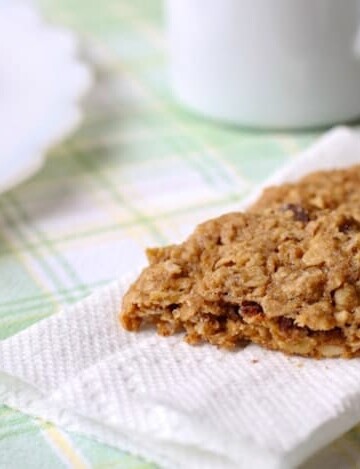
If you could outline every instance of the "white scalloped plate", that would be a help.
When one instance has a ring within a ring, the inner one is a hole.
[[[79,100],[88,90],[92,81],[89,69],[76,58],[77,44],[75,37],[69,31],[47,25],[33,7],[12,1],[3,3],[0,0],[0,192],[10,189],[34,174],[42,167],[48,149],[75,129],[80,122],[82,114],[79,105]]]

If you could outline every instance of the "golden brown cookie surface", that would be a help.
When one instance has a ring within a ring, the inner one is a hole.
[[[302,205],[296,199],[276,201],[273,209],[252,213],[231,213],[200,225],[183,244],[148,250],[150,264],[124,297],[121,315],[122,323],[127,330],[136,330],[144,323],[154,324],[160,334],[165,335],[184,330],[189,343],[205,341],[224,347],[232,347],[245,341],[251,341],[272,349],[281,350],[287,353],[318,357],[342,356],[347,357],[360,355],[360,211],[355,204],[339,205],[337,209],[312,211],[311,205]]]
[[[356,206],[360,206],[360,164],[343,170],[321,171],[311,173],[296,183],[290,184],[283,184],[265,189],[262,195],[252,207],[250,211],[259,211],[270,208],[279,208],[284,205],[289,205],[294,207],[299,206],[306,212],[308,216],[313,216],[320,211],[326,209],[333,210],[343,204],[348,204]]]

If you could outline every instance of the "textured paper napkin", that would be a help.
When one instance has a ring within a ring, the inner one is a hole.
[[[117,318],[121,297],[134,277],[135,273],[96,292],[88,298],[0,343],[0,401],[29,414],[53,421],[67,429],[88,434],[104,442],[141,455],[167,468],[182,469],[288,468],[299,464],[316,451],[360,421],[360,360],[315,360],[284,356],[252,345],[234,352],[223,351],[208,345],[192,347],[182,342],[180,336],[162,339],[149,330],[138,334],[128,333],[121,329]],[[327,134],[309,150],[295,158],[270,179],[271,184],[295,179],[314,169],[346,166],[360,162],[360,136],[344,128],[339,128]],[[257,197],[259,191],[255,191],[243,206]]]

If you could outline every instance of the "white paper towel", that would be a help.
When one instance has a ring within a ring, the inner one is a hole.
[[[121,297],[136,273],[96,292],[85,300],[0,343],[0,401],[25,412],[54,422],[67,429],[82,432],[104,442],[146,457],[167,468],[178,469],[288,468],[299,464],[316,451],[360,421],[360,360],[315,360],[285,356],[280,353],[267,351],[253,345],[234,352],[223,351],[209,345],[192,347],[182,342],[181,337],[161,338],[150,330],[135,334],[122,331],[117,318]],[[308,151],[294,159],[269,181],[275,183],[295,179],[314,169],[346,166],[360,162],[360,136],[341,127],[329,133]],[[258,191],[245,202],[249,203],[258,195]]]

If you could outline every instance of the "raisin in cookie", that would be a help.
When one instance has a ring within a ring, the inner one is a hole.
[[[159,334],[168,335],[180,331],[186,331],[186,340],[192,344],[203,341],[229,348],[250,341],[271,349],[287,353],[315,357],[345,357],[360,356],[360,210],[354,207],[340,207],[331,211],[325,210],[312,219],[302,205],[304,199],[289,199],[297,208],[284,210],[280,207],[261,213],[231,213],[204,223],[182,244],[148,250],[149,265],[131,287],[123,299],[121,322],[127,330],[136,331],[144,324],[156,325]]]

